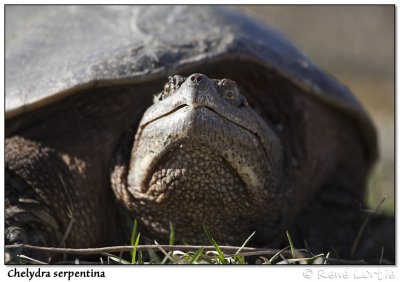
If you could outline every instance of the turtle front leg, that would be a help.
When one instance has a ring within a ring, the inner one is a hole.
[[[6,139],[5,149],[6,179],[5,187],[6,193],[5,217],[6,225],[6,245],[18,243],[57,247],[63,246],[81,248],[112,244],[115,237],[116,222],[115,211],[110,193],[105,186],[98,185],[92,179],[102,179],[102,174],[98,167],[92,166],[76,157],[34,141],[18,136],[14,136]],[[42,255],[23,252],[39,259]]]
[[[5,170],[5,235],[5,245],[20,244],[26,244],[40,246],[58,246],[62,239],[62,223],[57,219],[49,206],[45,203],[38,193],[19,176],[7,167]],[[24,251],[26,255],[38,258],[42,258],[41,253],[28,252]],[[5,250],[10,255],[9,260],[20,252],[19,250],[11,251]]]
[[[11,244],[27,244],[43,246],[59,246],[62,240],[65,231],[66,223],[60,211],[56,208],[65,194],[63,191],[56,192],[63,184],[61,179],[67,177],[68,169],[62,165],[57,153],[53,150],[46,148],[35,142],[27,140],[21,137],[14,137],[6,139],[5,152],[5,162],[6,164],[5,173],[5,235],[6,245]],[[41,255],[23,251],[24,253],[36,257],[41,257]],[[64,205],[69,201],[64,198]]]

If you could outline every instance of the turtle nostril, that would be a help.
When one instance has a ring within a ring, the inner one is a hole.
[[[194,74],[190,76],[190,80],[195,83],[197,84],[198,83],[202,80],[202,75],[200,74]]]

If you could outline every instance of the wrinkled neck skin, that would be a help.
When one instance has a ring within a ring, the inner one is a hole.
[[[117,167],[112,174],[112,183],[117,195],[150,234],[158,238],[168,238],[170,221],[173,225],[176,233],[177,240],[183,243],[203,243],[207,242],[203,229],[203,225],[208,227],[213,237],[222,243],[233,244],[242,244],[253,231],[258,231],[264,240],[272,241],[279,232],[283,220],[281,183],[283,168],[283,154],[280,141],[275,134],[261,118],[250,108],[233,81],[225,80],[212,80],[201,74],[193,74],[183,81],[179,88],[172,92],[163,93],[145,113],[139,125],[129,159],[129,165]]]

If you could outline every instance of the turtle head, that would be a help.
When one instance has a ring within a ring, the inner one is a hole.
[[[118,169],[114,171],[119,177],[113,177],[114,190],[119,191],[122,183],[130,199],[125,202],[141,223],[154,234],[167,236],[170,221],[174,225],[176,232],[181,235],[181,241],[189,243],[204,243],[205,239],[202,230],[202,225],[207,225],[215,237],[227,243],[240,243],[259,226],[273,221],[280,216],[277,211],[279,207],[274,207],[278,196],[279,183],[282,166],[282,153],[280,141],[268,126],[249,106],[236,83],[229,79],[211,79],[202,74],[196,73],[185,78],[177,75],[170,77],[162,92],[155,97],[153,105],[145,112],[138,128],[128,161],[118,174]]]

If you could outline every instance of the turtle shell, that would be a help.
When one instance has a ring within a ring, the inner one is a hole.
[[[6,6],[5,54],[6,58],[5,103],[6,119],[12,119],[60,100],[67,96],[79,94],[79,90],[112,85],[143,83],[151,83],[169,75],[200,69],[205,71],[217,65],[223,74],[224,66],[232,73],[246,64],[260,65],[265,71],[275,72],[286,81],[295,85],[312,98],[336,109],[349,116],[359,130],[366,147],[370,162],[374,161],[377,155],[376,133],[373,125],[362,107],[347,88],[321,70],[276,30],[228,7],[211,6],[32,6]]]

